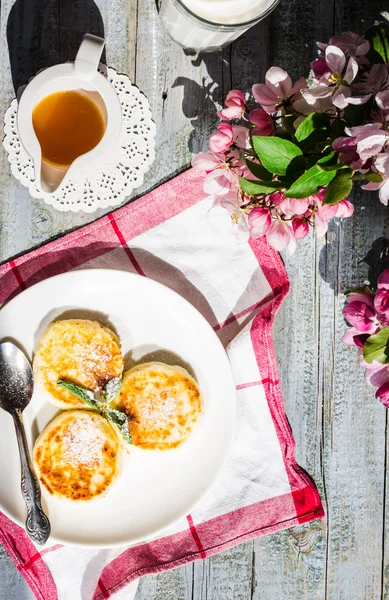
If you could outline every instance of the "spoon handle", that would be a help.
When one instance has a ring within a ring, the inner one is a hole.
[[[23,422],[21,410],[17,410],[12,413],[14,421],[19,450],[21,465],[21,490],[27,509],[26,530],[30,538],[37,544],[44,544],[49,537],[51,529],[49,520],[42,508],[41,503],[41,495],[40,486],[34,473],[29,452]]]

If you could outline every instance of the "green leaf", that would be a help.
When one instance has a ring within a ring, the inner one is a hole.
[[[254,150],[264,167],[274,174],[285,175],[289,172],[300,170],[303,163],[303,153],[295,144],[287,140],[278,137],[258,136],[252,138]]]
[[[74,383],[62,380],[58,380],[56,384],[65,389],[83,401],[89,406],[99,411],[100,414],[114,424],[118,426],[124,438],[129,444],[133,444],[131,437],[128,423],[129,419],[125,413],[117,409],[113,409],[106,405],[106,401],[101,398],[98,394]],[[111,385],[113,389],[117,388],[117,382]],[[114,380],[119,379],[119,387],[120,389],[121,380],[120,378],[114,378]]]
[[[133,444],[129,428],[129,420],[127,415],[123,412],[116,409],[107,408],[106,412],[106,416],[108,420],[119,428],[125,441],[130,444]]]
[[[330,125],[330,117],[325,113],[312,113],[302,122],[301,122],[296,131],[295,134],[297,141],[301,142],[305,140],[310,137],[312,133],[319,131],[323,132],[327,132]],[[314,141],[318,141],[316,138]]]
[[[328,185],[326,191],[324,200],[324,204],[335,204],[339,202],[345,198],[349,195],[351,191],[353,186],[353,182],[351,178],[352,174],[351,169],[345,169],[337,172],[334,178]]]
[[[94,392],[87,389],[74,383],[62,380],[58,380],[57,385],[65,389],[72,394],[83,401],[89,406],[95,409],[98,408],[99,402]]]
[[[271,180],[272,174],[266,169],[261,165],[253,162],[249,160],[246,160],[246,164],[248,168],[252,174],[260,179],[265,181],[267,180]]]
[[[335,171],[331,171],[327,172],[322,170],[316,165],[312,167],[296,180],[289,189],[285,192],[285,196],[289,198],[301,199],[309,196],[318,191],[318,189],[326,185],[335,177],[336,173]]]
[[[113,401],[117,396],[120,390],[121,384],[122,381],[120,377],[116,377],[107,382],[107,383],[104,388],[104,397],[105,401],[109,403]]]
[[[363,175],[364,179],[366,179],[370,182],[379,183],[383,181],[383,180],[382,176],[379,173],[371,172]]]
[[[128,418],[125,423],[122,424],[121,428],[121,432],[124,439],[127,443],[131,445],[133,444],[133,440],[132,440],[129,428],[129,423]]]
[[[275,190],[280,189],[285,186],[281,182],[271,181],[263,181],[265,182],[257,181],[253,181],[240,177],[239,181],[241,189],[247,194],[253,196],[273,193]]]
[[[385,327],[376,334],[369,337],[364,345],[363,352],[363,356],[366,362],[370,364],[374,361],[376,361],[382,364],[389,364],[389,327]]]
[[[370,43],[370,49],[367,56],[371,63],[381,63],[385,64],[389,62],[389,25],[385,23],[380,23],[375,25],[368,30],[365,35],[366,39],[368,39]]]

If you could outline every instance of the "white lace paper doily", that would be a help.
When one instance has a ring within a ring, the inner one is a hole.
[[[17,126],[17,114],[18,104],[17,99],[13,100],[4,117],[4,135],[3,145],[7,152],[13,175],[26,187],[34,198],[42,199],[48,204],[61,211],[77,211],[92,212],[99,208],[118,206],[137,188],[142,185],[144,176],[155,158],[155,125],[151,117],[148,100],[137,87],[133,85],[127,75],[117,73],[115,69],[102,67],[101,71],[105,74],[117,93],[120,101],[122,112],[122,128],[118,141],[110,153],[86,172],[79,170],[63,189],[53,194],[47,194],[38,190],[36,186],[32,159],[26,152],[20,142]]]

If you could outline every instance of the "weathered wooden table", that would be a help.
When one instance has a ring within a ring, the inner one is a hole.
[[[316,241],[311,235],[300,243],[295,256],[286,259],[292,289],[279,314],[274,333],[286,410],[297,442],[297,460],[315,478],[326,506],[326,519],[247,543],[216,557],[142,580],[135,600],[372,600],[389,598],[389,557],[387,495],[388,415],[371,390],[365,383],[354,350],[342,345],[344,291],[365,280],[373,281],[388,262],[388,212],[373,193],[359,192],[354,194],[355,214],[353,219],[331,224],[326,239]],[[326,42],[333,33],[352,30],[362,33],[388,5],[388,0],[283,0],[278,10],[223,51],[198,58],[185,53],[164,34],[153,0],[38,0],[1,1],[0,112],[3,116],[14,95],[14,88],[24,83],[40,68],[74,58],[79,41],[86,31],[106,35],[106,63],[129,75],[148,97],[157,127],[157,158],[140,192],[146,191],[189,165],[192,153],[207,148],[207,139],[216,119],[215,103],[220,103],[231,87],[248,91],[253,83],[261,82],[269,65],[280,65],[295,78],[307,73],[317,40]],[[59,213],[35,199],[11,176],[4,150],[0,152],[0,262],[100,216],[100,212],[91,215]],[[24,600],[33,596],[5,552],[0,549],[0,600]]]

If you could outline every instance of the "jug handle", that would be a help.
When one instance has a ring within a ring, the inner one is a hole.
[[[77,75],[82,77],[91,78],[96,72],[98,68],[105,43],[105,39],[90,34],[86,34],[83,39],[77,53],[74,65]]]

